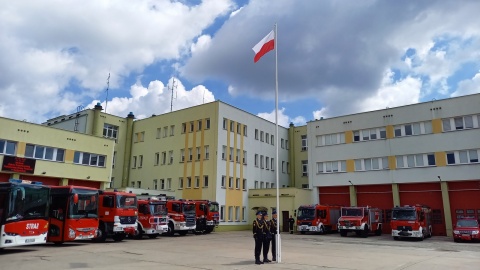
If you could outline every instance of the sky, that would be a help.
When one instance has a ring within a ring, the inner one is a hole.
[[[89,108],[100,102],[106,113],[126,117],[130,111],[139,119],[218,100],[271,121],[275,122],[275,51],[269,52],[254,64],[252,47],[277,26],[278,84],[278,124],[287,127],[290,123],[299,126],[316,119],[332,117],[478,93],[480,82],[480,1],[468,0],[395,1],[391,0],[295,0],[101,0],[70,1],[60,0],[29,1],[25,0],[0,1],[0,116],[41,124],[51,118]]]

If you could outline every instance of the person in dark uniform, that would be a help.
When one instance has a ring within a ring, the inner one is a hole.
[[[272,261],[268,259],[269,248],[270,246],[270,242],[272,238],[271,229],[271,220],[269,220],[269,217],[267,212],[266,211],[263,215],[264,219],[264,231],[263,250],[263,261],[264,263],[268,263]]]
[[[294,230],[295,219],[294,219],[292,215],[290,215],[290,217],[288,221],[289,223],[290,234],[293,234]]]
[[[272,246],[271,244],[272,254],[272,261],[276,261],[277,256],[276,255],[276,239],[278,223],[277,220],[277,213],[275,209],[272,213],[271,228],[272,239],[271,240]]]
[[[255,242],[255,248],[254,252],[255,260],[255,264],[262,264],[264,263],[260,260],[260,256],[262,249],[264,237],[264,231],[265,223],[261,216],[263,216],[261,211],[256,212],[256,218],[253,222],[253,235]]]

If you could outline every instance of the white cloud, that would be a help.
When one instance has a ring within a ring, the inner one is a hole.
[[[297,126],[306,124],[306,120],[303,116],[299,116],[292,118],[285,114],[285,108],[283,108],[278,110],[278,116],[277,114],[278,120],[278,124],[279,126],[288,127],[291,122]],[[274,110],[270,112],[259,113],[256,115],[267,120],[273,123],[275,123],[275,110]]]
[[[322,108],[319,110],[317,110],[313,112],[313,118],[316,120],[320,120],[320,119],[328,116],[327,109],[328,108]]]
[[[211,37],[208,35],[203,35],[199,37],[196,43],[192,44],[191,49],[192,54],[198,51],[206,50],[209,46],[211,41]]]
[[[471,94],[480,93],[480,72],[479,72],[470,80],[464,80],[460,82],[459,83],[457,90],[451,94],[451,97],[455,97],[460,96],[467,95]]]

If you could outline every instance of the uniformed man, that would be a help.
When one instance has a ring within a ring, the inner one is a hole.
[[[276,239],[278,224],[277,217],[277,213],[275,209],[272,213],[271,228],[272,239],[271,240],[272,246],[271,244],[272,252],[272,261],[276,261],[277,256],[276,255]]]
[[[293,234],[294,230],[295,219],[294,219],[292,215],[290,215],[289,222],[290,235],[291,234]]]
[[[268,259],[269,248],[270,246],[270,242],[272,238],[271,229],[271,222],[269,219],[268,213],[266,211],[263,215],[264,221],[264,231],[263,250],[263,261],[264,263],[268,263],[272,261]]]
[[[260,254],[261,254],[264,237],[264,231],[265,223],[263,219],[262,218],[263,215],[261,211],[257,211],[256,215],[256,219],[253,222],[253,235],[255,242],[255,248],[254,252],[255,260],[255,264],[263,264],[263,263],[260,259]]]

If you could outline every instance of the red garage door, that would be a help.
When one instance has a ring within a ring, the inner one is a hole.
[[[462,216],[475,217],[480,220],[480,181],[470,181],[448,182],[449,194],[451,211],[452,215],[452,220],[455,224],[457,219]]]
[[[22,175],[21,174],[20,179],[25,180],[42,182],[43,185],[49,185],[58,186],[60,180],[57,178],[44,177],[40,176],[26,175]]]
[[[0,173],[0,182],[8,182],[8,181],[10,178],[10,174],[8,174]]]
[[[349,187],[347,186],[336,186],[332,187],[319,187],[319,200],[320,204],[329,204],[346,206],[350,206],[350,198]]]
[[[383,211],[383,233],[391,233],[390,220],[391,214],[391,210],[393,207],[392,186],[389,184],[385,185],[369,185],[355,186],[357,194],[357,202],[358,206],[370,206],[382,209]]]
[[[443,204],[441,192],[440,183],[417,183],[413,184],[399,184],[400,201],[401,205],[411,205],[420,204],[429,206],[432,210],[432,223],[433,235],[446,235],[446,230],[444,217]]]
[[[84,180],[69,180],[68,184],[71,185],[81,186],[94,188],[99,189],[100,187],[100,182]]]

